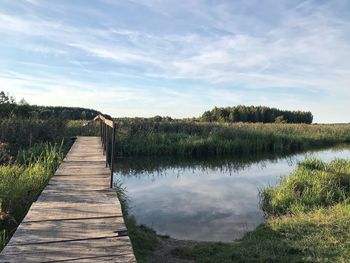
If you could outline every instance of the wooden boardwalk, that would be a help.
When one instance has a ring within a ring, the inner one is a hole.
[[[126,228],[124,223],[120,204],[114,189],[109,189],[110,179],[110,169],[105,167],[105,158],[102,152],[100,137],[78,137],[67,156],[38,199],[31,207],[28,213],[8,244],[0,255],[0,262],[128,262],[136,262],[130,240],[126,233]]]

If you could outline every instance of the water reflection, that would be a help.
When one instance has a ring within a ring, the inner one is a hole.
[[[311,155],[327,161],[337,158],[350,158],[350,147],[344,146],[331,149],[304,153],[281,157],[272,155],[249,158],[221,159],[185,159],[163,158],[143,158],[121,159],[117,161],[115,177],[121,181],[128,191],[128,196],[130,200],[131,214],[135,215],[137,222],[147,225],[155,229],[159,234],[166,234],[179,239],[202,240],[215,240],[226,241],[238,238],[264,221],[263,215],[259,207],[259,189],[267,185],[275,185],[280,176],[288,175],[295,167],[298,161],[304,159],[306,155]]]

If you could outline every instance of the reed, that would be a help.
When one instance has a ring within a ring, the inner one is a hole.
[[[153,119],[142,119],[138,118],[130,119],[125,118],[121,119],[116,119],[117,125],[117,152],[119,156],[192,156],[224,156],[244,154],[279,153],[284,153],[334,145],[340,143],[350,143],[350,125],[319,125],[297,124],[273,124],[251,123],[203,123],[187,120],[156,121]]]
[[[117,124],[116,147],[118,156],[157,156],[202,157],[246,155],[253,155],[266,153],[281,154],[291,153],[297,151],[336,145],[342,143],[350,143],[350,124],[323,125],[272,123],[206,123],[193,120],[175,120],[164,118],[157,119],[153,118],[118,118],[114,119]],[[70,121],[65,128],[65,137],[71,137],[80,135],[99,136],[99,124],[87,124],[83,121]]]
[[[94,124],[87,121],[79,120],[70,120],[66,125],[64,131],[64,137],[68,137],[85,136],[98,136],[99,134],[99,124],[97,123]]]
[[[36,144],[44,142],[53,142],[62,141],[64,132],[66,125],[66,120],[60,119],[50,119],[46,120],[30,119],[23,119],[9,118],[7,119],[0,119],[0,142],[8,144],[9,150],[12,156],[16,156],[19,150],[24,149],[30,148]]]
[[[46,143],[38,144],[27,150],[20,151],[16,163],[12,165],[0,165],[0,231],[5,232],[6,238],[11,236],[14,230],[21,221],[32,203],[36,199],[48,182],[50,178],[60,163],[63,159],[64,155],[62,148],[63,146],[63,142],[60,144],[54,144]]]

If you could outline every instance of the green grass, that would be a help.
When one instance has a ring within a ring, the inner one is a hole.
[[[55,142],[62,141],[64,132],[67,122],[66,120],[60,119],[50,119],[46,120],[34,119],[22,119],[10,118],[6,119],[0,119],[0,143],[7,143],[10,154],[15,158],[19,150],[23,149],[27,149],[38,143]]]
[[[175,249],[172,254],[181,258],[191,259],[195,262],[207,263],[212,262],[349,262],[350,254],[350,226],[349,222],[350,214],[350,205],[337,205],[332,207],[319,209],[306,214],[300,213],[290,217],[271,219],[266,223],[236,242],[225,243],[213,242],[202,242],[192,247],[187,248]]]
[[[0,231],[1,233],[0,250],[2,249],[1,245],[4,245],[4,241],[10,236],[21,221],[32,203],[41,192],[60,163],[63,160],[64,154],[62,150],[63,143],[61,144],[39,144],[27,150],[21,151],[18,155],[17,163],[12,165],[4,165],[0,166]]]
[[[284,154],[296,151],[318,148],[344,143],[350,143],[350,125],[345,124],[329,125],[288,124],[236,123],[205,123],[192,120],[169,120],[165,119],[157,120],[153,118],[148,119],[142,118],[116,118],[117,128],[116,148],[118,156],[160,156],[197,157],[214,156],[255,155],[265,153]],[[81,135],[99,136],[99,125],[88,125],[83,121],[70,121],[65,128],[65,137]]]
[[[251,123],[204,123],[188,120],[156,121],[153,119],[146,119],[136,118],[130,119],[124,118],[122,119],[116,119],[117,125],[117,152],[119,156],[133,156],[137,155],[150,156],[218,156],[248,154],[275,153],[284,153],[313,148],[329,146],[341,143],[350,143],[350,125],[318,125],[296,124],[273,124]]]
[[[348,203],[350,200],[350,161],[338,159],[328,163],[313,159],[309,159],[299,164],[297,169],[290,176],[282,178],[280,185],[276,187],[269,187],[265,189],[262,194],[262,209],[269,215],[275,215],[294,214],[300,212],[307,212],[322,207],[327,207],[339,203]]]
[[[268,218],[267,222],[237,241],[225,243],[217,242],[202,242],[186,248],[177,248],[172,251],[174,256],[203,263],[210,262],[349,262],[350,254],[350,206],[349,202],[350,194],[350,160],[336,160],[327,164],[316,160],[306,160],[300,164],[290,177],[283,179],[277,187],[265,189],[262,193],[262,207]]]

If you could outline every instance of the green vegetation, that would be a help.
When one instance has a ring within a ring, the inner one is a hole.
[[[83,136],[99,136],[99,126],[98,124],[88,123],[86,121],[80,120],[70,120],[65,126],[64,133],[64,137],[70,138],[68,137]]]
[[[220,242],[202,242],[185,247],[175,248],[172,252],[173,256],[191,260],[195,262],[317,262],[347,262],[350,257],[350,226],[349,222],[350,214],[350,160],[336,160],[330,163],[325,163],[315,160],[307,160],[300,164],[291,176],[281,179],[281,183],[275,188],[265,188],[262,193],[262,207],[268,218],[266,224],[260,226],[255,230],[247,234],[241,239],[235,242],[224,243]],[[276,213],[280,217],[275,217]]]
[[[195,122],[191,120],[165,120],[155,121],[155,119],[133,118],[116,118],[117,126],[117,152],[119,156],[133,156],[137,155],[150,156],[223,156],[243,154],[284,153],[312,148],[329,146],[341,143],[346,143],[350,142],[350,125],[323,125],[289,124],[237,123],[207,123]]]
[[[4,230],[0,230],[0,252],[2,249],[6,244],[6,239],[7,241],[6,235],[6,231]],[[0,227],[2,228],[1,224]]]
[[[62,150],[63,144],[52,144],[45,143],[41,144],[37,144],[27,150],[23,150],[19,152],[16,163],[12,165],[4,165],[0,166],[0,230],[1,234],[0,239],[0,251],[8,235],[10,237],[13,231],[21,221],[32,203],[41,192],[60,163],[63,160],[64,154]]]
[[[326,163],[316,160],[307,160],[299,164],[298,169],[288,177],[284,177],[278,187],[269,187],[265,189],[262,196],[262,209],[269,215],[278,216],[288,214],[294,214],[304,212],[308,212],[321,207],[328,207],[338,203],[348,203],[350,200],[350,161],[342,160],[335,160],[330,163]]]
[[[10,155],[15,157],[20,149],[25,149],[30,147],[37,143],[46,142],[57,142],[62,140],[66,125],[66,121],[59,119],[38,120],[30,119],[23,119],[12,118],[8,119],[0,119],[0,142],[5,143],[3,146],[3,152],[0,146],[0,157],[2,151],[4,156],[7,150]]]
[[[274,188],[268,187],[262,193],[261,205],[268,219],[266,223],[248,234],[239,241],[226,243],[214,242],[199,242],[187,243],[172,250],[172,256],[197,262],[344,262],[350,257],[350,203],[350,161],[337,160],[327,164],[316,160],[307,160],[299,165],[296,171],[289,177],[282,179],[280,185]],[[226,162],[221,156],[269,154],[285,154],[289,152],[350,142],[350,125],[324,125],[288,124],[297,122],[312,123],[312,113],[282,111],[260,107],[247,107],[239,106],[231,108],[216,108],[212,111],[205,113],[201,119],[177,120],[157,116],[149,119],[139,118],[117,118],[117,150],[118,156],[135,156],[220,157],[220,161]],[[57,141],[79,135],[99,135],[99,126],[79,119],[90,119],[100,112],[78,108],[29,106],[24,100],[17,104],[11,97],[0,91],[0,251],[33,202],[43,189],[61,161],[69,145],[69,140],[57,145]],[[136,220],[127,213],[126,195],[121,186],[117,185],[119,198],[123,205],[125,220],[138,262],[146,262],[150,256],[166,239],[159,236],[150,228],[137,225]],[[276,122],[266,124],[241,122]]]
[[[271,123],[275,122],[282,123],[301,123],[312,124],[313,116],[311,112],[278,110],[280,109],[266,107],[262,106],[246,106],[240,105],[235,107],[219,107],[221,108],[216,107],[210,111],[206,111],[201,118],[202,121],[211,122],[250,122]]]
[[[88,120],[92,119],[97,115],[101,113],[95,110],[77,107],[61,107],[45,106],[29,105],[23,98],[18,104],[13,97],[1,91],[0,94],[0,118],[21,118],[44,119],[59,118],[69,120]]]

